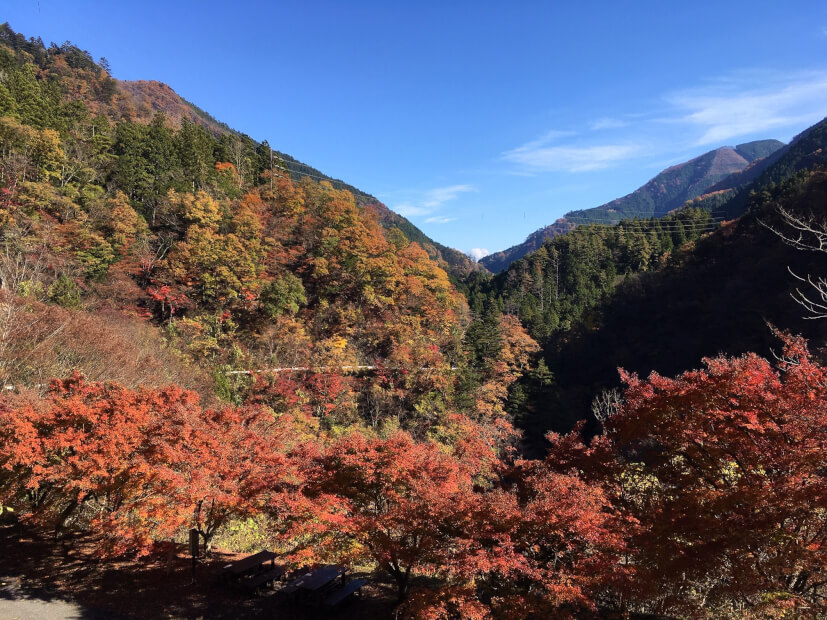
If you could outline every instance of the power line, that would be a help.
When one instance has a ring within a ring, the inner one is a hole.
[[[667,214],[661,217],[653,216],[636,216],[622,217],[613,222],[607,222],[607,218],[591,217],[583,215],[567,214],[560,218],[572,223],[579,223],[582,221],[612,224],[618,224],[622,222],[635,221],[647,222],[654,221],[661,221],[671,214]],[[715,216],[718,214],[729,214],[727,209],[704,209],[700,207],[694,207],[707,212],[711,216]],[[730,219],[726,217],[713,217],[714,220],[720,221]],[[681,220],[669,220],[671,221],[679,221]]]
[[[597,223],[583,224],[582,227],[597,226],[609,226],[619,228],[644,228],[648,229],[665,228],[677,228],[682,227],[686,228],[710,226],[716,226],[721,224],[721,221],[704,221],[706,222],[675,223],[670,222],[662,223],[644,223],[624,222],[617,224],[601,224]]]
[[[228,375],[237,375],[244,374],[249,375],[271,373],[275,374],[287,372],[303,372],[326,373],[336,371],[340,371],[344,373],[356,373],[361,371],[382,369],[389,370],[402,370],[402,367],[382,367],[374,365],[344,365],[342,366],[323,366],[309,367],[305,366],[279,367],[267,369],[249,370],[238,370],[224,371]],[[419,370],[437,370],[436,368],[430,367],[420,367]],[[452,365],[448,370],[453,371],[459,370],[457,366]]]
[[[614,222],[609,221],[605,218],[590,218],[575,216],[578,220],[572,219],[568,219],[569,222],[574,223],[578,223],[582,220],[593,222],[613,224],[642,222],[640,223],[656,223],[660,222],[667,223],[671,223],[684,222],[684,220],[678,219],[670,219],[668,220],[664,217],[637,217],[621,218]],[[708,212],[712,219],[718,221],[727,219],[723,217],[715,217],[712,212]],[[563,216],[567,218],[569,216]]]
[[[625,227],[636,226],[648,227],[681,226],[688,227],[701,225],[720,224],[734,220],[724,217],[714,217],[700,221],[666,220],[657,219],[653,220],[621,220],[617,222],[609,222],[597,220],[586,222],[575,222],[575,224],[582,226],[621,226]]]
[[[580,225],[584,227],[593,226],[630,227],[643,227],[647,228],[664,227],[692,227],[712,225],[717,225],[726,220],[719,220],[713,219],[700,222],[674,222],[670,221],[664,222],[644,222],[624,221],[617,223],[585,223]]]
[[[689,224],[681,226],[643,226],[625,225],[599,224],[586,224],[582,227],[607,228],[616,229],[620,231],[649,232],[669,232],[683,230],[692,231],[704,229],[716,229],[720,227],[720,222],[713,222],[704,224]]]
[[[291,174],[294,174],[298,176],[305,176],[321,180],[346,184],[344,181],[327,176],[321,176],[289,169],[291,168],[276,165],[272,168],[282,170]]]

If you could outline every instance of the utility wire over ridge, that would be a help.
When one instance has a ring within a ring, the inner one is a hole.
[[[238,370],[224,371],[228,375],[238,375],[245,374],[249,375],[270,373],[293,372],[319,372],[323,373],[327,372],[340,371],[347,373],[353,373],[366,370],[376,370],[380,369],[393,370],[400,370],[403,368],[397,367],[382,367],[374,365],[345,365],[341,366],[317,366],[313,367],[307,366],[279,367],[269,369],[247,370]],[[432,367],[421,367],[417,370],[436,370]],[[458,370],[457,366],[452,365],[449,369],[451,372]]]

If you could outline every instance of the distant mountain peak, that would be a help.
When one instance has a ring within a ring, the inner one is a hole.
[[[507,268],[509,264],[541,246],[545,240],[566,232],[579,223],[600,223],[613,224],[623,219],[661,217],[704,194],[714,186],[716,190],[726,189],[726,179],[741,172],[782,148],[784,144],[777,140],[760,140],[733,146],[722,146],[687,161],[668,167],[635,191],[597,207],[570,212],[550,225],[533,232],[523,243],[485,257],[480,262],[493,272],[499,272]]]

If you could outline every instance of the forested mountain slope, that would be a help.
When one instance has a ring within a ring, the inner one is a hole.
[[[682,260],[684,245],[716,230],[722,219],[739,217],[752,205],[765,200],[802,170],[814,170],[826,165],[827,121],[822,121],[795,137],[789,145],[760,160],[741,174],[730,175],[712,191],[685,203],[684,207],[660,218],[622,220],[616,225],[594,223],[584,224],[546,241],[536,250],[517,261],[492,279],[478,277],[468,292],[472,307],[478,309],[494,299],[501,309],[518,315],[535,338],[542,341],[579,323],[612,293],[616,285],[632,274],[662,270]],[[763,142],[749,143],[756,148],[746,154],[763,154],[769,146]]]
[[[614,224],[624,219],[661,217],[708,191],[713,185],[717,191],[735,186],[728,182],[729,177],[759,163],[784,145],[776,140],[762,140],[731,147],[721,147],[691,160],[668,168],[630,194],[594,208],[569,212],[554,224],[532,233],[524,243],[483,258],[481,262],[490,270],[496,273],[506,269],[511,262],[538,248],[544,240],[569,230],[575,225],[593,223]]]
[[[673,259],[673,254],[686,244],[717,227],[708,212],[702,209],[686,208],[662,218],[624,220],[615,226],[600,224],[583,225],[546,241],[539,249],[512,263],[507,270],[488,280],[481,279],[479,289],[468,293],[472,308],[478,309],[494,303],[503,312],[517,314],[534,338],[543,341],[554,334],[565,332],[588,316],[594,307],[611,294],[618,282],[631,274],[660,269]]]
[[[671,167],[663,171],[640,188],[628,195],[598,207],[566,213],[566,218],[576,223],[615,223],[620,220],[637,217],[661,217],[692,199],[704,193],[709,188],[720,183],[726,184],[729,175],[742,171],[751,164],[772,154],[785,145],[777,140],[763,140],[730,147],[721,147],[691,160]]]
[[[546,240],[550,239],[574,229],[575,224],[564,217],[559,219],[552,224],[542,228],[530,234],[523,243],[489,255],[482,258],[479,262],[494,274],[499,273],[507,269],[514,261],[518,260],[527,254],[540,248]]]
[[[142,100],[135,100],[84,52],[68,44],[49,48],[14,34],[6,25],[0,41],[0,204],[2,253],[0,285],[13,299],[5,307],[0,378],[4,384],[45,388],[48,378],[79,369],[91,378],[119,378],[128,385],[176,381],[199,390],[204,397],[241,401],[252,387],[250,377],[227,371],[276,366],[390,366],[386,380],[396,386],[395,396],[371,408],[374,424],[394,410],[397,418],[432,391],[436,379],[452,384],[451,366],[463,365],[462,337],[469,319],[466,304],[440,265],[447,266],[425,237],[421,245],[405,235],[419,233],[403,218],[311,176],[283,174],[287,163],[271,157],[268,147],[227,130],[156,83],[142,86]],[[349,423],[366,411],[350,378],[337,378],[336,405],[326,410],[326,420]],[[155,107],[182,111],[177,124]],[[145,346],[125,343],[134,334]],[[133,356],[126,365],[116,360],[126,353]]]
[[[683,247],[661,270],[630,275],[583,320],[546,341],[544,357],[556,383],[541,395],[536,393],[532,406],[537,417],[527,423],[533,437],[540,437],[543,428],[565,430],[590,413],[592,399],[602,391],[620,387],[619,368],[645,376],[654,371],[669,376],[693,367],[699,359],[721,354],[738,355],[751,351],[771,358],[777,340],[769,326],[807,336],[815,350],[827,344],[827,321],[807,320],[808,312],[792,299],[796,290],[809,287],[791,274],[822,276],[827,270],[824,254],[794,250],[760,222],[785,230],[776,210],[780,206],[794,213],[809,214],[824,222],[827,199],[827,172],[803,172],[770,190],[753,195],[747,204],[748,214],[717,231]],[[596,425],[588,427],[594,433]]]
[[[793,138],[788,145],[776,151],[756,166],[748,168],[727,180],[729,186],[715,185],[710,190],[729,189],[737,190],[737,194],[722,209],[722,215],[729,218],[736,217],[744,212],[751,198],[751,193],[763,191],[783,182],[801,170],[812,170],[827,165],[827,155],[824,150],[827,145],[827,118],[805,130]]]
[[[461,252],[435,242],[405,218],[391,211],[374,197],[338,179],[334,179],[280,151],[271,149],[267,142],[259,142],[234,130],[197,106],[181,97],[168,85],[152,80],[130,81],[117,80],[110,75],[108,67],[99,65],[84,51],[68,43],[47,47],[40,39],[28,39],[12,30],[8,23],[0,26],[0,44],[17,57],[16,63],[25,62],[31,67],[26,79],[35,79],[51,90],[50,98],[64,96],[83,104],[91,116],[105,116],[111,123],[124,120],[147,125],[160,112],[172,128],[179,128],[187,122],[205,129],[222,143],[226,160],[233,164],[242,177],[257,170],[270,167],[271,161],[276,168],[297,180],[304,176],[329,182],[337,189],[344,189],[352,193],[360,206],[372,206],[379,214],[380,223],[387,228],[398,227],[411,239],[418,242],[457,279],[480,267]],[[26,89],[34,93],[33,84],[19,81],[0,86],[0,103],[6,97],[9,105],[27,107],[26,97],[21,95]]]
[[[818,267],[819,257],[793,251],[756,222],[756,213],[763,212],[766,220],[775,205],[811,205],[817,222],[824,219],[823,177],[805,172],[822,169],[827,138],[824,121],[804,131],[787,146],[738,175],[732,175],[713,192],[702,194],[665,218],[623,220],[617,225],[585,224],[548,241],[491,279],[478,278],[468,292],[471,307],[481,313],[487,308],[516,314],[544,347],[547,377],[526,378],[515,397],[513,412],[535,409],[540,416],[526,418],[527,437],[538,441],[546,427],[564,430],[590,413],[590,400],[603,389],[616,386],[618,365],[645,374],[654,369],[668,374],[685,370],[703,356],[751,351],[767,354],[772,335],[764,325],[764,319],[823,343],[824,332],[811,322],[800,319],[803,310],[788,296],[800,283],[786,271],[789,265],[799,274],[825,272]],[[725,223],[722,229],[714,219],[746,213],[740,221]]]

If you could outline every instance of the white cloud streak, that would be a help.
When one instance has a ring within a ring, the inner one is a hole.
[[[571,137],[576,135],[576,132],[571,131],[551,130],[542,135],[536,139],[525,144],[521,148],[532,150],[538,149],[547,145],[565,138]]]
[[[454,185],[446,187],[436,188],[426,192],[423,206],[427,208],[435,208],[440,206],[444,203],[456,199],[460,193],[475,192],[476,188],[470,185]]]
[[[590,129],[593,131],[622,128],[628,126],[628,122],[613,118],[603,117],[604,118],[597,119],[590,124]]]
[[[711,88],[691,90],[669,96],[665,99],[677,110],[679,116],[661,120],[686,124],[702,132],[693,145],[720,144],[733,138],[778,129],[815,123],[827,114],[827,72],[802,72],[785,77],[752,75],[747,80],[742,77],[724,78]]]
[[[661,161],[666,157],[702,146],[723,146],[740,138],[788,138],[791,133],[819,121],[827,115],[827,70],[786,72],[752,69],[720,76],[704,85],[664,95],[661,99],[659,116],[647,110],[638,113],[633,129],[626,129],[611,141],[596,142],[595,135],[588,133],[577,134],[569,131],[550,131],[531,141],[501,154],[501,159],[514,165],[508,174],[531,175],[553,172],[577,173],[604,169],[621,165],[625,160],[643,157],[656,157]],[[600,117],[586,124],[590,132],[629,128],[632,123],[612,117]]]
[[[415,205],[405,204],[395,205],[394,209],[397,213],[405,217],[410,217],[426,215],[432,211]]]
[[[467,255],[474,259],[475,261],[479,261],[484,257],[489,255],[490,251],[484,248],[473,248],[467,252]]]
[[[532,142],[502,154],[504,159],[534,171],[554,171],[583,172],[607,168],[640,153],[641,147],[635,144],[615,144],[584,146],[560,146],[532,147]]]
[[[476,187],[466,184],[458,184],[450,186],[436,188],[423,192],[419,200],[404,203],[394,206],[392,210],[405,217],[416,217],[429,215],[439,210],[443,204],[454,200],[462,194],[478,191]],[[434,216],[426,220],[427,223],[446,223],[456,219],[443,216]]]

